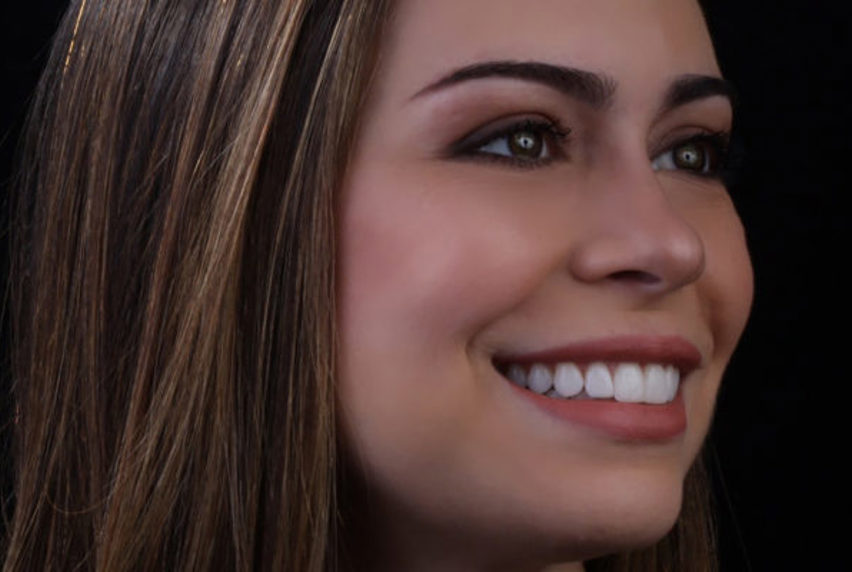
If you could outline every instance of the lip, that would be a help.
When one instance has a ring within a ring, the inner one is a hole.
[[[684,433],[687,423],[682,388],[686,376],[700,365],[702,357],[695,345],[681,336],[619,336],[579,342],[529,353],[495,356],[495,366],[511,363],[521,364],[570,362],[581,364],[596,362],[628,362],[673,364],[681,371],[681,385],[674,400],[670,403],[658,405],[619,402],[612,400],[550,398],[519,387],[506,380],[510,388],[520,396],[546,413],[568,423],[579,425],[623,441],[660,441],[674,438]]]
[[[630,362],[671,364],[677,366],[683,377],[701,364],[702,355],[696,346],[681,336],[617,336],[573,343],[568,345],[520,354],[508,354],[495,356],[495,363],[501,364],[514,363],[522,364],[571,362],[578,363],[605,362]]]

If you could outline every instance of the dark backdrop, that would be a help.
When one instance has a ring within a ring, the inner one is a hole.
[[[852,395],[843,359],[849,339],[843,270],[849,258],[847,232],[849,215],[840,200],[850,186],[850,95],[846,79],[852,71],[851,26],[845,2],[743,1],[711,0],[708,15],[722,69],[740,90],[739,129],[746,147],[745,169],[732,191],[747,230],[755,272],[756,296],[751,319],[721,394],[712,440],[718,462],[722,518],[724,570],[849,570],[845,535],[849,530],[848,470],[843,466],[850,450],[843,403]]]
[[[720,515],[720,552],[724,571],[847,570],[844,546],[849,506],[845,462],[849,449],[843,402],[851,395],[843,357],[849,337],[842,271],[849,258],[845,233],[847,214],[839,199],[850,184],[850,101],[844,83],[852,68],[849,18],[842,13],[845,2],[819,2],[715,0],[706,3],[722,69],[740,90],[738,129],[745,151],[745,165],[731,191],[747,229],[756,275],[756,299],[752,317],[724,384],[709,445]],[[4,209],[0,221],[0,276],[6,275],[8,217],[5,208],[12,156],[28,98],[46,54],[49,40],[65,2],[57,0],[4,1],[0,14],[2,109],[0,116],[0,179]],[[8,369],[4,364],[0,400],[0,427],[9,420]],[[0,477],[9,477],[9,457],[0,450]],[[7,312],[3,312],[4,350],[8,348]]]

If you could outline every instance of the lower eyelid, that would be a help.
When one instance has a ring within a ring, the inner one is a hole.
[[[487,153],[480,153],[476,154],[460,155],[448,157],[450,160],[461,161],[469,163],[481,163],[514,169],[531,170],[547,166],[554,162],[554,158],[550,156],[535,160],[526,160],[511,156],[502,155]]]

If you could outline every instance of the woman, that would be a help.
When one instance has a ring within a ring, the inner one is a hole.
[[[542,570],[711,568],[705,490],[693,465],[709,423],[719,380],[746,320],[751,299],[751,273],[740,225],[721,180],[732,109],[698,5],[688,0],[543,1],[534,7],[512,0],[361,2],[81,2],[69,10],[35,103],[20,208],[25,225],[17,271],[17,395],[20,403],[15,516],[4,569]]]

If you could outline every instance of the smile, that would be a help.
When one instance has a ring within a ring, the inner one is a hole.
[[[682,434],[688,424],[681,385],[702,362],[702,356],[696,346],[680,336],[619,336],[580,342],[531,353],[496,355],[492,358],[493,366],[520,398],[550,415],[574,425],[578,424],[614,437],[630,441],[665,440]]]
[[[663,404],[672,402],[677,394],[681,375],[679,370],[672,364],[655,363],[641,364],[633,362],[611,364],[596,362],[583,366],[568,361],[556,364],[536,363],[528,365],[513,363],[500,367],[501,373],[516,385],[548,397],[566,399],[614,399],[619,402],[630,403]]]

